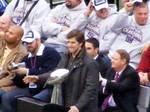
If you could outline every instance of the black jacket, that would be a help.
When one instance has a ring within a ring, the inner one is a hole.
[[[111,64],[108,57],[107,56],[100,53],[96,59],[96,61],[98,65],[99,69],[98,67],[100,74],[101,72],[102,77],[105,77],[106,74],[108,69],[110,69],[111,65]]]
[[[73,106],[73,105],[77,106],[80,111],[81,112],[98,112],[97,104],[98,88],[97,89],[98,85],[98,69],[96,63],[91,59],[86,56],[84,52],[81,52],[76,58],[73,62],[70,62],[70,57],[68,54],[62,57],[62,58],[59,64],[58,63],[58,68],[68,68],[70,73],[66,80],[64,81],[63,86],[64,105],[67,106]],[[41,75],[42,77],[40,78],[42,82],[42,80],[46,79],[46,77],[50,75],[49,74],[49,73]]]
[[[108,81],[106,85],[106,93],[111,94],[113,94],[113,97],[115,102],[118,107],[120,107],[123,112],[138,112],[136,105],[137,105],[139,92],[140,88],[139,87],[140,83],[139,85],[139,78],[137,73],[129,64],[125,69],[120,75],[118,82],[114,82],[110,81],[113,80],[115,76],[115,74],[116,72],[112,69],[109,70],[107,76],[105,77],[109,80]]]

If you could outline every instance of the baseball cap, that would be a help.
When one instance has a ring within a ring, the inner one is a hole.
[[[39,38],[40,38],[40,36],[39,32],[38,32],[34,30],[29,30],[31,31],[28,31],[25,35],[22,40],[23,42],[30,43]]]
[[[134,3],[139,2],[143,2],[143,0],[131,0],[133,4]]]
[[[108,8],[109,7],[108,4],[107,0],[92,0],[93,5],[97,11],[103,8]]]

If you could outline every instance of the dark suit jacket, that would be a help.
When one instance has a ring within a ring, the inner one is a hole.
[[[69,107],[73,105],[77,106],[80,111],[81,112],[98,112],[97,103],[98,83],[98,71],[96,63],[91,59],[82,51],[81,51],[80,55],[71,63],[69,63],[70,57],[71,56],[67,54],[62,57],[60,62],[59,63],[57,68],[65,68],[69,69],[69,75],[66,79],[63,84],[63,91],[64,105]],[[49,73],[45,73],[42,75],[40,75],[40,81],[46,80],[50,73],[49,71]]]
[[[140,91],[139,84],[139,78],[137,73],[132,67],[128,65],[122,73],[119,78],[118,82],[114,82],[110,81],[113,80],[116,72],[112,69],[109,70],[107,76],[105,77],[109,80],[108,81],[106,85],[106,89],[105,89],[108,94],[113,94],[113,96],[114,100],[118,107],[120,107],[123,112],[138,112],[137,108],[136,107],[138,101],[139,89]]]
[[[101,73],[102,77],[105,77],[106,74],[108,69],[110,69],[110,67],[111,63],[109,62],[109,58],[104,55],[100,53],[96,59],[95,61],[97,62],[99,71]],[[108,59],[106,59],[107,57]]]

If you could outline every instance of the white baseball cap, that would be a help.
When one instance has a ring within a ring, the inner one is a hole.
[[[92,0],[93,5],[97,11],[103,9],[104,8],[108,8],[109,6],[107,0]]]
[[[23,42],[30,43],[39,38],[40,38],[40,36],[39,32],[38,32],[34,30],[29,30],[31,31],[28,31],[25,35],[22,40]]]
[[[143,2],[143,0],[130,0],[133,2],[131,3],[139,2]]]

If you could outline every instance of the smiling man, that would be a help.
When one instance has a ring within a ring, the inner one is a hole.
[[[43,85],[40,83],[30,84],[32,83],[25,85],[23,82],[23,77],[25,77],[27,75],[40,75],[40,74],[48,72],[49,70],[53,70],[57,65],[60,59],[60,56],[58,52],[52,48],[44,46],[41,42],[40,38],[40,34],[37,31],[33,30],[29,30],[25,35],[23,39],[23,43],[25,44],[29,54],[24,57],[24,58],[20,61],[25,63],[25,65],[24,67],[20,67],[13,69],[14,76],[12,79],[14,83],[17,87],[8,92],[4,93],[2,97],[2,108],[3,112],[16,112],[16,99],[15,97],[19,95],[29,95],[31,96],[38,93],[39,92],[43,89]],[[43,95],[40,95],[38,98],[45,101],[46,100],[47,102],[48,98]],[[45,92],[50,94],[51,92],[45,89],[44,94]],[[9,42],[13,42],[11,40],[13,39],[9,38]]]
[[[129,54],[131,59],[130,61],[130,65],[135,68],[136,68],[138,63],[139,63],[141,57],[141,53],[143,49],[144,46],[150,42],[149,33],[150,24],[149,23],[149,11],[147,3],[143,2],[136,2],[134,3],[130,2],[126,2],[124,7],[125,11],[118,14],[117,22],[114,24],[111,30],[110,34],[108,34],[110,38],[113,38],[110,43],[110,53],[118,49],[126,49]],[[129,13],[133,13],[133,15],[129,15]],[[116,35],[113,37],[112,33]]]
[[[98,79],[99,74],[98,73],[98,69],[96,63],[91,59],[87,56],[84,50],[84,35],[81,31],[77,30],[72,30],[67,36],[67,43],[68,53],[64,55],[59,63],[57,68],[65,68],[69,70],[69,74],[67,78],[64,81],[62,85],[62,89],[63,95],[64,106],[69,107],[70,107],[70,110],[67,112],[98,112],[97,96],[98,96]],[[47,80],[48,77],[51,72],[47,72],[49,73],[46,73],[37,77],[33,77],[38,81],[43,80]]]
[[[130,61],[130,57],[128,53],[124,50],[123,49],[119,49],[115,51],[114,51],[111,57],[111,67],[106,76],[106,79],[105,79],[101,77],[102,85],[103,89],[102,93],[107,96],[101,106],[103,111],[104,112],[109,112],[112,110],[120,110],[124,112],[138,112],[137,107],[138,96],[140,88],[139,87],[139,78],[137,72],[129,65],[128,65]]]

